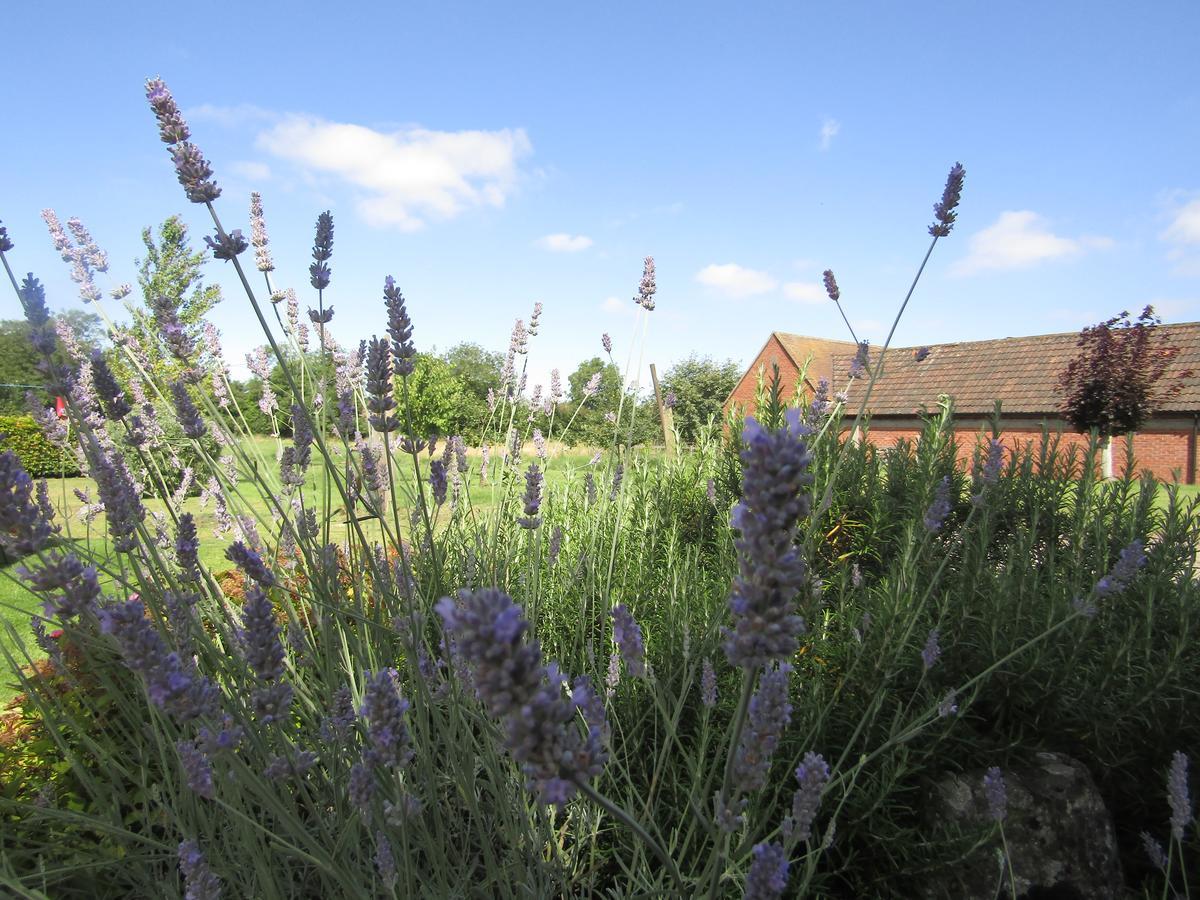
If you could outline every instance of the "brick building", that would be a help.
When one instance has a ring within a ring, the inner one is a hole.
[[[1062,398],[1057,378],[1077,352],[1078,332],[931,345],[926,348],[888,348],[883,372],[873,388],[869,406],[871,442],[889,448],[902,438],[914,439],[921,427],[920,410],[935,409],[940,394],[953,397],[960,456],[970,460],[979,434],[989,429],[996,399],[1002,402],[1003,443],[1011,446],[1040,437],[1043,426],[1063,434],[1061,445],[1086,447],[1087,436],[1073,432],[1058,412]],[[1197,430],[1200,423],[1200,322],[1157,327],[1180,352],[1172,364],[1172,372],[1192,370],[1179,392],[1161,404],[1157,412],[1134,437],[1134,456],[1138,471],[1147,469],[1160,479],[1197,484]],[[769,375],[772,362],[778,363],[787,396],[791,396],[802,368],[807,367],[803,389],[809,396],[821,378],[828,379],[835,392],[848,388],[851,409],[866,381],[851,381],[847,375],[856,350],[855,343],[773,332],[726,400],[752,413],[760,368]],[[1113,440],[1114,469],[1120,473],[1125,463],[1126,441]]]

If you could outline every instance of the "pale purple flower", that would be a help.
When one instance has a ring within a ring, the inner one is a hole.
[[[563,680],[555,664],[543,665],[538,644],[525,638],[530,627],[519,606],[499,590],[487,589],[474,592],[462,591],[458,602],[444,597],[435,607],[456,645],[456,653],[472,664],[476,692],[491,716],[503,719],[506,744],[542,803],[563,805],[575,794],[578,782],[598,775],[604,764],[605,752],[592,730],[585,739],[574,724],[574,705],[563,696]]]
[[[281,678],[284,673],[285,652],[280,639],[280,631],[275,619],[274,610],[266,594],[256,583],[247,582],[242,612],[242,627],[238,632],[239,642],[243,657],[249,666],[262,681],[269,681]]]
[[[442,505],[447,498],[449,484],[446,463],[440,459],[430,460],[429,469],[429,478],[432,498],[435,505]]]
[[[949,173],[941,200],[934,205],[935,221],[929,228],[929,233],[935,237],[941,237],[948,236],[954,225],[957,215],[954,211],[960,202],[965,175],[965,169],[961,164],[956,162]]]
[[[542,492],[543,476],[537,464],[532,462],[526,473],[526,487],[523,499],[524,505],[524,516],[517,519],[521,527],[527,529],[534,529],[539,527],[542,521],[538,514],[542,498]]]
[[[1184,837],[1184,830],[1193,817],[1188,785],[1188,757],[1180,751],[1175,751],[1169,768],[1167,785],[1168,791],[1168,802],[1172,811],[1171,820],[1172,835],[1177,840],[1182,841]]]
[[[952,509],[950,497],[951,479],[947,474],[939,483],[935,491],[934,499],[924,516],[923,521],[926,528],[929,532],[934,533],[940,530]]]
[[[22,567],[16,570],[32,591],[45,599],[43,612],[46,617],[65,620],[91,612],[95,612],[97,603],[101,597],[101,591],[95,566],[87,566],[75,555],[54,552],[46,555],[40,568],[33,570]]]
[[[385,886],[389,889],[393,887],[397,879],[397,870],[391,845],[385,833],[380,830],[375,833],[376,848],[375,861],[377,870]]]
[[[14,247],[14,245],[8,234],[7,228],[0,224],[0,253],[11,251]]]
[[[548,546],[547,559],[548,568],[554,568],[560,553],[564,536],[564,532],[561,526],[556,525],[552,531]]]
[[[612,608],[610,615],[613,622],[613,637],[631,677],[642,677],[646,674],[644,641],[641,628],[625,604],[620,604]]]
[[[753,856],[751,867],[746,877],[744,895],[744,900],[774,900],[782,895],[787,886],[788,880],[789,861],[782,846],[776,843],[764,843],[755,844],[752,851]]]
[[[400,696],[395,670],[384,669],[372,674],[367,672],[363,703],[360,712],[363,718],[367,720],[367,734],[370,744],[369,762],[393,767],[406,765],[413,756],[409,734],[404,717],[409,707],[408,701]]]
[[[128,667],[143,676],[151,702],[182,721],[214,715],[219,706],[219,692],[211,682],[183,663],[177,653],[169,652],[159,633],[145,616],[145,606],[137,599],[111,605],[101,610],[99,615],[102,632],[112,635],[116,640]]]
[[[535,428],[533,432],[532,440],[535,447],[536,455],[544,461],[547,457],[546,439],[540,430]]]
[[[1145,852],[1149,860],[1153,866],[1161,870],[1166,871],[1168,864],[1168,858],[1161,845],[1156,839],[1146,831],[1142,831],[1140,835]]]
[[[710,659],[705,658],[702,665],[701,682],[701,699],[704,706],[709,709],[715,707],[718,697],[717,681],[714,668]]]
[[[792,707],[788,698],[788,683],[791,666],[785,663],[769,668],[764,672],[750,701],[747,723],[733,761],[732,782],[736,794],[748,794],[758,791],[765,785],[772,758],[784,731],[791,720]]]
[[[217,260],[232,261],[249,247],[239,228],[227,233],[222,229],[218,228],[215,239],[208,236],[204,237],[205,244]]]
[[[945,718],[954,715],[958,712],[957,697],[957,692],[950,689],[939,703],[937,712],[940,718]]]
[[[584,387],[583,392],[585,397],[589,397],[594,395],[598,392],[601,385],[601,381],[602,373],[598,371],[592,375]]]
[[[214,799],[214,787],[212,766],[210,761],[203,751],[195,742],[188,740],[181,740],[176,743],[176,747],[188,787],[196,794],[207,799]]]
[[[803,841],[810,840],[823,792],[830,779],[830,767],[821,755],[810,751],[806,753],[800,765],[795,771],[795,776],[799,785],[793,796],[790,816],[785,820],[783,828],[785,837]]]
[[[940,629],[934,628],[929,633],[925,644],[921,652],[921,656],[924,668],[927,671],[933,667],[937,662],[941,654],[940,639]]]
[[[602,347],[607,354],[611,354],[612,350],[612,340],[608,333],[603,333],[601,337]]]
[[[87,454],[90,476],[96,481],[99,495],[105,509],[108,531],[113,540],[113,548],[118,552],[128,552],[136,546],[135,534],[138,526],[144,519],[146,512],[141,503],[139,490],[122,457],[115,453],[107,453],[93,440],[84,448]]]
[[[293,688],[285,682],[275,682],[254,692],[251,697],[251,706],[259,720],[264,724],[270,724],[277,721],[284,721],[288,717],[293,696]]]
[[[865,374],[869,367],[870,362],[869,353],[869,341],[860,341],[850,367],[848,375],[852,379],[858,378]]]
[[[998,823],[1003,821],[1007,812],[1007,791],[1004,777],[999,767],[990,767],[983,777],[983,787],[988,809],[988,814],[991,819]]]
[[[221,882],[208,865],[195,841],[184,841],[179,844],[178,851],[179,865],[184,878],[185,889],[184,900],[221,900]]]
[[[984,462],[980,474],[980,480],[985,484],[995,484],[998,480],[1003,465],[1004,453],[1003,445],[999,439],[993,439],[989,441]]]
[[[549,402],[554,405],[558,404],[563,398],[563,392],[559,370],[556,368],[551,370],[549,396]]]
[[[0,454],[0,547],[11,548],[14,554],[21,556],[37,552],[46,546],[59,528],[52,524],[53,510],[47,508],[36,499],[34,481],[25,470],[15,453],[3,450]]]
[[[1149,561],[1144,549],[1144,542],[1140,539],[1136,539],[1121,550],[1118,560],[1111,570],[1095,584],[1095,595],[1100,598],[1118,595],[1124,591],[1140,569]]]
[[[606,693],[609,698],[613,697],[621,679],[620,653],[614,650],[610,655],[606,676]]]
[[[647,256],[644,260],[644,271],[639,287],[639,294],[635,301],[649,312],[655,308],[654,296],[656,292],[655,265],[653,257]]]
[[[540,301],[535,303],[530,319],[528,329],[529,336],[536,336],[538,325],[543,309],[543,305]]]
[[[264,218],[260,192],[250,192],[250,208],[251,242],[255,249],[256,266],[258,270],[265,273],[273,271],[275,267],[268,247],[269,241]]]
[[[331,273],[327,261],[331,258],[333,241],[333,220],[330,211],[324,211],[318,217],[312,256],[314,261],[310,266],[310,281],[313,287],[320,292],[330,284]]]
[[[807,567],[796,545],[797,522],[808,513],[810,501],[807,489],[813,478],[807,471],[811,458],[803,439],[806,429],[800,422],[800,410],[790,409],[784,427],[776,431],[765,431],[754,418],[748,418],[743,435],[743,498],[732,512],[732,525],[737,530],[738,572],[729,601],[734,627],[724,629],[724,649],[731,664],[750,670],[774,660],[787,660],[795,650],[798,637],[805,629],[804,621],[795,611],[795,602],[807,579]]]

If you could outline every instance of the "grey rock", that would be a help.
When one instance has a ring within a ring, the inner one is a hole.
[[[998,830],[960,864],[927,878],[921,892],[922,897],[988,900],[1011,897],[1013,884],[1018,900],[1121,900],[1126,896],[1111,817],[1086,767],[1062,753],[1037,753],[1031,762],[1004,770],[1008,802],[1003,828],[1013,877],[1011,885]],[[983,787],[983,771],[948,775],[937,781],[927,806],[928,821],[938,830],[986,836],[992,824]]]

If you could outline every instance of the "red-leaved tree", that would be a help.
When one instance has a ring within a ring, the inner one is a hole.
[[[1162,322],[1148,305],[1136,320],[1130,320],[1128,311],[1081,331],[1077,344],[1079,352],[1059,377],[1063,395],[1062,414],[1072,427],[1083,433],[1095,429],[1104,440],[1104,477],[1112,477],[1111,437],[1137,431],[1163,401],[1178,392],[1189,372],[1167,373],[1179,351],[1158,328]]]

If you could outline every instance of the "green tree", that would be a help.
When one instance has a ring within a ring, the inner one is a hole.
[[[0,414],[17,414],[27,412],[26,393],[30,390],[38,391],[45,382],[37,366],[38,357],[29,341],[29,325],[23,320],[2,320],[0,324]],[[76,308],[57,315],[64,320],[74,333],[77,340],[85,351],[100,347],[104,339],[100,317]]]
[[[664,396],[673,395],[675,403],[672,412],[674,423],[682,441],[689,444],[694,443],[701,428],[712,418],[720,420],[724,402],[742,374],[739,364],[731,359],[718,363],[708,356],[699,357],[694,354],[670,367],[661,380],[661,389]]]
[[[441,356],[449,366],[450,370],[462,385],[464,408],[460,417],[462,423],[461,430],[472,436],[488,417],[487,398],[489,390],[496,390],[499,384],[503,361],[503,354],[486,350],[478,344],[463,342],[452,347]]]
[[[418,438],[431,434],[448,435],[461,433],[469,427],[475,427],[479,423],[466,419],[469,414],[468,389],[447,360],[432,355],[418,353],[415,359],[414,370],[407,380],[408,406],[413,431]],[[404,403],[403,390],[396,379],[398,406]],[[398,413],[404,423],[404,411],[401,407]]]
[[[156,240],[152,228],[145,228],[141,234],[147,255],[139,261],[138,283],[142,299],[140,304],[126,302],[133,321],[123,329],[143,349],[150,364],[150,374],[161,384],[167,384],[180,376],[184,366],[161,345],[154,309],[160,298],[173,309],[184,332],[200,350],[203,346],[202,329],[204,317],[222,299],[219,286],[203,284],[202,268],[207,259],[207,251],[192,249],[187,226],[179,216],[172,216],[159,226]],[[121,355],[112,362],[119,375],[132,375],[132,365]]]

